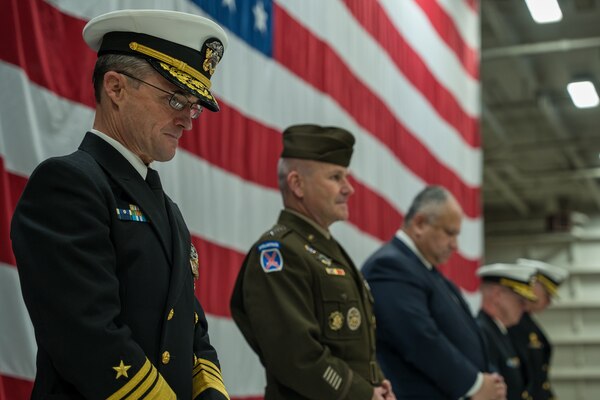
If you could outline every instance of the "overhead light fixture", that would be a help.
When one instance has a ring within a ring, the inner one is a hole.
[[[527,6],[531,15],[535,22],[540,24],[560,21],[562,18],[562,12],[558,3],[557,0],[525,0]]]
[[[598,94],[594,85],[591,81],[576,81],[574,82],[570,82],[567,86],[567,90],[575,106],[579,108],[586,108],[595,107],[599,105],[600,101]]]

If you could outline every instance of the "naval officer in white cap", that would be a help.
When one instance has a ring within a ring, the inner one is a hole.
[[[516,264],[536,268],[536,281],[534,285],[534,292],[537,298],[535,302],[527,302],[526,310],[518,324],[509,329],[509,334],[515,346],[521,355],[522,361],[528,373],[529,379],[527,390],[534,400],[548,400],[555,397],[548,376],[552,352],[552,345],[541,327],[531,315],[543,312],[550,304],[553,298],[558,295],[558,287],[568,278],[568,272],[563,268],[537,260],[523,259],[518,259]]]
[[[33,323],[38,347],[37,372],[31,399],[228,399],[217,354],[210,342],[205,314],[194,294],[195,280],[198,276],[198,256],[191,242],[189,231],[177,206],[163,191],[157,172],[149,166],[155,161],[168,161],[174,157],[180,137],[190,129],[203,110],[218,111],[218,104],[210,90],[212,77],[227,45],[226,33],[211,20],[191,14],[156,10],[120,10],[96,17],[85,26],[82,37],[98,55],[93,75],[93,84],[97,106],[93,129],[87,132],[78,150],[70,155],[46,160],[33,172],[14,213],[11,236],[25,302]]]
[[[498,263],[484,266],[478,269],[477,274],[482,280],[480,288],[482,296],[482,306],[477,318],[477,322],[481,328],[486,344],[487,351],[492,370],[502,375],[507,386],[507,400],[521,400],[529,398],[526,388],[527,379],[526,372],[521,366],[520,358],[508,335],[507,328],[517,324],[521,317],[528,301],[536,300],[533,290],[534,268],[524,267],[513,264]]]

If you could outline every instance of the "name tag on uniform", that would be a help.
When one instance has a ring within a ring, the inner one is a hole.
[[[129,203],[129,209],[116,208],[116,213],[119,220],[123,220],[141,222],[147,222],[147,217],[143,214],[138,206]]]

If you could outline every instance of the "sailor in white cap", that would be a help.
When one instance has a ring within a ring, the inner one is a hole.
[[[552,352],[552,346],[540,325],[532,318],[532,314],[542,312],[550,305],[552,298],[558,296],[558,287],[568,278],[568,272],[563,268],[540,261],[528,259],[518,259],[516,264],[536,269],[536,281],[534,285],[534,292],[538,300],[527,304],[526,310],[518,324],[509,329],[509,335],[518,351],[522,354],[522,361],[527,370],[529,379],[527,390],[534,400],[547,400],[555,397],[548,376]]]
[[[507,386],[507,400],[520,400],[529,398],[526,388],[527,378],[523,369],[517,352],[508,336],[507,328],[518,323],[525,309],[527,302],[536,299],[533,290],[534,268],[523,267],[513,264],[498,263],[484,266],[478,269],[477,274],[482,280],[480,288],[482,296],[482,305],[477,320],[485,339],[489,360],[494,370],[502,375]]]
[[[97,105],[94,123],[76,152],[66,156],[46,160],[32,174],[14,213],[11,235],[24,297],[35,331],[38,346],[37,373],[31,399],[61,398],[78,399],[229,399],[222,378],[218,357],[209,340],[206,316],[194,294],[195,280],[198,276],[198,255],[192,244],[189,231],[177,206],[163,191],[157,172],[148,166],[154,161],[168,161],[174,157],[180,139],[204,109],[218,112],[218,104],[210,90],[211,79],[227,45],[227,35],[216,23],[197,15],[161,10],[122,10],[95,17],[83,29],[84,41],[99,54],[92,77]]]

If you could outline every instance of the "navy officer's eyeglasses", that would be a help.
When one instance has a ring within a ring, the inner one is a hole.
[[[184,107],[189,106],[190,110],[190,115],[191,119],[197,119],[203,111],[203,107],[199,104],[190,102],[183,94],[174,92],[172,93],[138,78],[135,77],[125,72],[121,71],[117,71],[117,72],[130,78],[138,81],[154,88],[170,96],[169,100],[169,104],[174,110],[180,111],[184,109]]]

